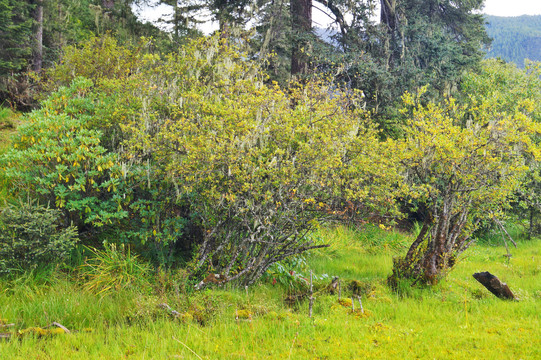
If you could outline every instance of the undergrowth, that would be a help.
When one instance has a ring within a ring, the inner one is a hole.
[[[11,142],[10,138],[15,132],[20,118],[20,114],[14,112],[7,108],[0,107],[0,155],[6,151],[9,146]],[[7,180],[2,171],[0,171],[0,206],[2,206],[6,200],[10,200],[12,196],[9,190],[9,185],[7,182]]]

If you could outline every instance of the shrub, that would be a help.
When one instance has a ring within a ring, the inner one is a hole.
[[[175,191],[171,184],[167,184],[159,174],[150,173],[146,163],[135,163],[123,154],[123,133],[119,126],[130,116],[136,117],[140,104],[139,99],[132,96],[135,88],[141,88],[142,68],[155,57],[145,55],[137,50],[120,47],[111,37],[93,38],[79,48],[69,47],[65,52],[62,63],[47,72],[47,79],[43,84],[49,95],[43,102],[42,108],[27,115],[24,123],[13,140],[13,146],[0,157],[0,168],[5,171],[6,179],[12,186],[12,192],[38,199],[61,210],[66,224],[75,223],[82,234],[92,237],[114,230],[116,240],[127,241],[140,245],[160,262],[171,263],[174,252],[169,245],[174,242],[184,233],[185,221],[183,214],[173,200]]]
[[[78,240],[76,228],[72,226],[66,228],[60,227],[61,212],[32,202],[21,202],[17,206],[9,205],[0,211],[0,272],[9,272],[18,268],[28,269],[34,267],[65,259]]]
[[[81,228],[85,224],[103,226],[126,216],[126,212],[122,210],[119,189],[122,185],[122,174],[117,155],[106,150],[100,143],[102,132],[96,129],[89,128],[89,120],[95,116],[96,108],[100,106],[96,96],[90,90],[92,82],[79,78],[74,80],[70,88],[61,88],[48,99],[41,110],[30,113],[14,138],[12,147],[3,155],[0,161],[10,182],[14,187],[14,191],[52,205],[63,212],[66,226],[73,222]]]
[[[41,110],[30,115],[30,124],[22,128],[14,149],[4,156],[3,163],[18,189],[49,200],[66,213],[66,218],[92,227],[118,223],[120,237],[151,250],[162,263],[170,263],[180,238],[195,245],[196,254],[192,269],[193,276],[203,277],[210,271],[220,273],[227,281],[254,282],[273,263],[323,245],[314,243],[308,234],[322,222],[346,214],[350,217],[392,207],[395,164],[379,141],[375,129],[366,121],[367,115],[359,108],[360,94],[353,91],[342,91],[329,82],[318,79],[302,84],[292,84],[287,91],[266,82],[267,78],[256,63],[226,40],[215,36],[185,45],[178,53],[159,56],[122,48],[109,39],[93,39],[79,49],[71,48],[65,53],[62,64],[48,74],[52,91],[59,84],[71,84],[52,93]],[[76,76],[90,77],[91,81]]]
[[[147,83],[136,94],[145,105],[139,118],[134,118],[122,127],[127,134],[126,151],[134,163],[147,164],[150,174],[162,175],[176,193],[177,203],[187,205],[203,232],[193,267],[194,274],[202,276],[209,271],[221,274],[226,281],[237,280],[244,284],[251,284],[272,264],[310,249],[326,245],[315,244],[307,235],[321,222],[337,216],[347,205],[346,200],[368,203],[373,207],[390,205],[392,196],[384,188],[390,189],[393,172],[393,159],[387,159],[373,129],[363,121],[364,115],[356,106],[358,93],[341,91],[331,84],[316,79],[304,85],[292,84],[287,93],[275,85],[265,83],[265,76],[257,65],[224,40],[214,37],[184,47],[180,54],[167,57],[145,77]]]

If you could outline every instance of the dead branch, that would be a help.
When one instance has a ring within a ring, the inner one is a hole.
[[[66,334],[72,333],[71,332],[71,331],[61,324],[56,322],[54,322],[45,327],[43,328],[46,329],[54,326],[63,329]]]

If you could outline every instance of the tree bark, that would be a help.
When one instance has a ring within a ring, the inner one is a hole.
[[[114,4],[116,2],[113,0],[102,0],[102,6],[105,8],[110,10],[114,8]]]
[[[291,60],[291,75],[302,74],[306,74],[308,70],[308,58],[306,51],[308,50],[309,42],[306,37],[309,35],[312,27],[312,0],[291,0],[290,7],[292,26],[293,46]]]
[[[397,27],[396,14],[396,0],[381,0],[381,4],[380,19],[381,23],[386,25],[389,33],[394,33]]]
[[[33,70],[37,72],[41,72],[43,61],[43,0],[37,0],[34,18],[36,27],[35,34],[35,40],[33,62]]]
[[[387,70],[391,66],[394,61],[398,49],[397,38],[398,23],[397,19],[396,10],[396,0],[380,0],[380,4],[381,8],[380,13],[380,22],[386,26],[387,35],[385,41],[385,48],[387,53],[386,66]]]

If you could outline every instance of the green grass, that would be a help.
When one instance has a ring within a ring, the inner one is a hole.
[[[322,230],[318,235],[322,240],[334,243],[329,249],[319,250],[306,257],[307,266],[318,275],[340,276],[343,280],[343,296],[350,296],[346,285],[352,280],[360,280],[366,287],[361,299],[368,316],[362,316],[339,304],[336,296],[323,290],[329,280],[321,280],[316,285],[313,319],[308,317],[308,301],[299,301],[290,308],[283,303],[291,289],[272,284],[270,280],[250,287],[246,293],[243,289],[217,289],[194,292],[181,275],[175,283],[172,275],[156,275],[148,280],[153,288],[150,292],[144,286],[126,287],[100,295],[85,290],[84,280],[57,270],[38,272],[0,281],[0,317],[16,324],[17,330],[32,326],[44,326],[56,321],[77,332],[41,338],[27,336],[0,342],[0,352],[5,359],[45,359],[52,358],[75,359],[175,359],[361,359],[365,358],[488,359],[541,359],[540,305],[541,301],[541,240],[520,243],[508,264],[503,246],[478,245],[473,247],[443,282],[433,289],[415,289],[400,293],[393,292],[384,283],[391,270],[392,257],[404,252],[410,236],[369,227],[361,232],[340,228]],[[521,300],[516,302],[501,301],[491,294],[472,278],[472,274],[478,271],[490,271],[508,284]],[[156,305],[164,302],[188,317],[174,319]],[[252,317],[237,320],[235,315]]]

